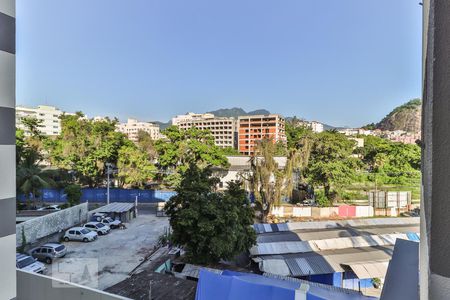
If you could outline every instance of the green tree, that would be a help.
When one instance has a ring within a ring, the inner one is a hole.
[[[223,193],[216,192],[215,188],[220,179],[213,177],[210,168],[200,168],[192,162],[182,176],[182,180],[177,189],[177,195],[172,197],[166,204],[166,212],[170,219],[170,224],[173,230],[171,238],[174,243],[185,248],[188,260],[194,263],[207,264],[216,263],[221,259],[230,259],[250,248],[256,241],[255,231],[250,227],[253,222],[253,212],[244,190],[240,187],[240,183],[230,182],[228,189]]]
[[[16,129],[16,185],[18,194],[22,194],[26,197],[27,205],[30,206],[31,202],[35,208],[37,200],[40,196],[42,188],[46,188],[54,186],[56,185],[53,179],[55,171],[50,169],[44,170],[41,164],[44,159],[42,153],[43,146],[46,139],[41,133],[40,128],[42,125],[42,121],[32,117],[26,117],[21,119],[23,126],[24,124],[26,130]]]
[[[90,186],[100,186],[104,180],[105,174],[105,165],[107,162],[117,164],[119,150],[122,146],[133,144],[122,134],[115,131],[117,120],[108,120],[97,121],[86,119],[82,113],[78,113],[75,115],[62,115],[61,120],[62,132],[56,139],[50,140],[47,144],[47,150],[49,154],[49,159],[53,165],[66,170],[73,170],[79,182]]]
[[[41,195],[41,190],[44,188],[48,188],[56,185],[52,178],[53,174],[53,170],[43,170],[39,164],[40,160],[40,155],[34,148],[27,148],[22,159],[17,166],[16,177],[16,185],[18,189],[18,193],[23,193],[28,204],[32,203],[36,208],[37,200]]]
[[[232,147],[226,147],[221,149],[223,155],[228,156],[237,156],[241,155],[239,151],[236,149]]]
[[[149,133],[139,129],[138,134],[138,139],[137,144],[140,149],[145,152],[146,152],[150,160],[154,160],[157,156],[157,152],[155,146],[155,141],[154,141]]]
[[[73,184],[66,186],[64,189],[65,194],[67,195],[67,199],[69,206],[74,206],[79,204],[82,194],[81,188],[79,185],[75,184]]]
[[[215,166],[226,167],[228,162],[222,150],[215,145],[213,136],[207,131],[198,129],[194,127],[186,130],[182,130],[175,126],[169,126],[163,133],[167,139],[162,139],[155,142],[155,146],[158,153],[158,164],[162,175],[162,179],[167,186],[176,187],[180,183],[184,173],[186,172],[190,164],[195,164],[202,169],[209,166]]]
[[[258,143],[254,153],[250,159],[250,173],[242,175],[246,180],[251,191],[255,197],[263,222],[266,222],[267,218],[271,211],[274,205],[278,205],[281,201],[282,195],[285,194],[285,182],[286,174],[285,170],[280,167],[274,158],[277,151],[277,145],[270,139],[263,139]]]
[[[362,156],[362,160],[366,167],[366,169],[370,171],[371,175],[370,177],[376,176],[379,183],[390,184],[417,184],[418,179],[420,178],[421,158],[421,151],[420,147],[414,144],[406,144],[394,142],[379,137],[371,136],[365,136],[365,146],[357,151]]]
[[[16,165],[18,165],[22,160],[24,156],[25,152],[25,150],[27,146],[25,138],[25,134],[23,130],[17,129],[16,130]]]
[[[122,147],[119,151],[117,166],[118,168],[118,176],[122,185],[125,184],[131,187],[136,188],[143,188],[149,180],[154,178],[157,172],[157,169],[151,160],[148,153],[134,145],[128,145]]]
[[[352,157],[355,142],[348,139],[345,135],[335,132],[328,131],[317,134],[312,147],[310,160],[306,170],[309,181],[314,185],[318,185],[324,187],[324,194],[331,204],[332,200],[331,188],[338,188],[345,184],[349,184],[356,175],[356,171],[359,167],[357,158]]]

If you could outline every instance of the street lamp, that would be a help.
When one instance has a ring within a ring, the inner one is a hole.
[[[107,163],[105,164],[107,168],[107,204],[110,204],[110,168],[112,165],[111,163]]]

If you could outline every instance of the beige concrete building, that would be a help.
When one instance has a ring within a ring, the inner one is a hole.
[[[237,146],[236,137],[237,133],[237,122],[234,118],[218,117],[208,113],[202,114],[189,113],[185,115],[179,115],[173,118],[172,119],[172,124],[180,128],[185,130],[190,128],[195,127],[202,130],[209,130],[213,136],[215,141],[215,145],[219,147],[224,148],[231,147],[236,148]]]
[[[147,122],[141,122],[135,119],[128,118],[127,123],[121,123],[117,125],[117,131],[121,132],[127,135],[130,140],[136,142],[138,139],[138,132],[143,131],[149,133],[152,139],[155,140],[160,139],[161,137],[159,125],[153,123]]]
[[[42,126],[40,130],[43,134],[48,136],[55,135],[59,135],[61,132],[61,127],[60,116],[65,113],[56,107],[44,105],[40,105],[36,108],[21,106],[16,106],[16,127],[20,129],[25,130],[25,128],[22,123],[22,119],[28,117],[32,117],[37,119],[42,122]]]

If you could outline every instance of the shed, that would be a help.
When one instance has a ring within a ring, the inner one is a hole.
[[[114,202],[94,210],[93,213],[104,213],[108,215],[110,217],[114,219],[117,219],[123,222],[128,222],[132,219],[137,217],[137,209],[134,203],[130,203]]]

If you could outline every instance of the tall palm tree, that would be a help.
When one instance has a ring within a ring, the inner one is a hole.
[[[44,170],[39,164],[41,158],[39,153],[34,149],[28,148],[25,153],[22,160],[17,166],[17,170],[16,179],[18,191],[19,193],[23,193],[25,196],[29,207],[30,201],[35,208],[37,199],[40,195],[41,189],[50,187],[56,185],[52,178],[53,170]]]

